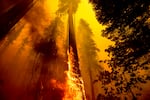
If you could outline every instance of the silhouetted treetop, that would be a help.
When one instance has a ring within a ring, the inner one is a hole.
[[[133,98],[131,99],[135,100],[135,98],[140,94],[134,93],[133,94],[132,88],[133,90],[137,89],[141,91],[142,89],[140,85],[143,83],[144,84],[149,80],[150,80],[149,76],[150,62],[149,56],[150,52],[150,1],[148,0],[92,0],[92,1],[95,5],[96,12],[98,21],[102,24],[107,26],[107,28],[103,31],[102,35],[112,41],[114,41],[115,45],[111,46],[108,48],[106,50],[111,58],[110,59],[105,61],[111,69],[111,72],[105,71],[100,73],[99,79],[102,83],[104,87],[105,91],[107,95],[115,95],[122,94],[128,92],[130,92]],[[108,88],[106,84],[103,83],[105,83],[110,84],[115,83],[111,88],[109,92],[108,90],[109,86]],[[143,76],[140,72],[141,70],[144,71],[144,72]]]
[[[119,64],[123,63],[129,63],[129,61],[125,62],[124,60],[126,59],[131,60],[130,58],[132,58],[134,60],[149,52],[150,50],[150,41],[149,43],[150,35],[149,36],[150,29],[150,25],[149,27],[150,21],[150,1],[146,0],[93,0],[96,6],[95,9],[98,10],[97,15],[97,17],[100,23],[107,25],[109,26],[104,30],[102,35],[115,42],[115,46],[112,46],[108,49],[105,51],[111,52],[113,57],[118,60]]]
[[[99,21],[104,24],[111,23],[119,23],[122,24],[123,23],[127,25],[133,21],[134,19],[135,18],[142,15],[146,12],[148,11],[150,2],[149,0],[93,0],[93,3],[97,4],[96,5],[96,10],[100,10],[99,11],[97,14]],[[120,26],[119,24],[117,25]]]

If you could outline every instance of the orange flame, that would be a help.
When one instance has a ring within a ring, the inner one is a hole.
[[[68,71],[64,72],[67,74],[66,81],[65,83],[58,82],[58,81],[54,79],[50,80],[51,86],[52,84],[54,88],[58,88],[63,91],[63,96],[62,100],[86,100],[84,88],[83,83],[83,81],[81,77],[79,77],[80,79],[80,83],[79,80],[76,76],[78,76],[74,73],[73,73],[72,69],[73,65],[72,60],[74,60],[73,56],[73,52],[71,52],[69,53],[68,51]],[[84,91],[81,91],[81,87],[82,89]]]
[[[68,71],[66,71],[67,76],[66,81],[67,88],[65,92],[65,96],[64,96],[63,100],[83,100],[84,97],[85,99],[85,93],[83,83],[83,79],[82,81],[81,77],[79,77],[81,82],[79,82],[79,78],[78,80],[76,76],[75,78],[76,74],[75,76],[76,73],[73,73],[72,70],[73,65],[72,61],[74,60],[73,55],[72,49],[70,53],[68,52],[67,51],[68,55]],[[81,89],[82,87],[83,91],[81,91]]]

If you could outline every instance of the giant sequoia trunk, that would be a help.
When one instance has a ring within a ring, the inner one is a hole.
[[[81,77],[81,73],[79,67],[78,58],[77,49],[75,37],[75,33],[73,23],[73,16],[72,11],[70,6],[69,13],[69,18],[68,16],[69,25],[69,52],[71,52],[71,49],[74,55],[73,56],[74,60],[73,65],[74,63],[74,73],[78,74],[79,76],[80,77]]]
[[[68,14],[69,16],[68,15],[69,30],[69,53],[71,54],[72,52],[72,58],[74,59],[71,59],[72,65],[72,69],[71,69],[74,74],[75,74],[75,78],[77,79],[79,84],[82,84],[78,86],[80,89],[81,92],[82,90],[82,100],[86,100],[85,96],[84,89],[81,85],[83,84],[83,82],[81,78],[81,71],[80,70],[78,60],[79,62],[78,57],[77,48],[76,44],[75,33],[73,23],[73,15],[72,8],[70,5]]]

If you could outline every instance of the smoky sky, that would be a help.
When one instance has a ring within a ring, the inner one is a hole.
[[[52,19],[48,14],[46,9],[44,8],[43,1],[38,1],[25,15],[16,25],[13,32],[13,30],[12,30],[3,41],[0,42],[4,44],[0,45],[0,54],[1,52],[0,61],[0,72],[2,72],[0,76],[0,89],[1,87],[0,94],[0,99],[4,100],[16,100],[17,97],[22,98],[25,100],[34,100],[35,98],[39,98],[35,100],[37,100],[41,97],[43,97],[43,100],[61,100],[64,94],[64,90],[60,89],[62,88],[55,87],[55,84],[50,83],[50,80],[53,79],[57,80],[61,82],[64,82],[66,76],[65,75],[64,71],[68,70],[67,69],[67,60],[59,55],[58,54],[61,48],[58,45],[57,41],[64,41],[60,37],[64,31],[63,27],[63,23],[61,20],[61,18],[57,17]],[[30,96],[31,94],[34,99],[29,99],[28,96]],[[42,86],[43,88],[40,87]]]
[[[77,11],[78,5],[80,2],[80,0],[59,0],[59,6],[58,4],[59,9],[58,7],[58,13],[68,13],[69,7],[72,6],[72,9],[74,13]]]

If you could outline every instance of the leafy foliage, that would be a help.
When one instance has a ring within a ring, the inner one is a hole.
[[[150,47],[150,40],[149,42],[150,36],[149,34],[150,30],[150,1],[146,0],[93,0],[93,2],[96,6],[95,9],[98,10],[97,13],[97,17],[100,23],[109,26],[104,30],[102,35],[115,42],[115,46],[111,46],[105,51],[108,52],[111,59],[106,61],[111,69],[111,73],[106,71],[100,73],[102,74],[99,76],[99,80],[101,80],[104,86],[103,88],[105,89],[107,95],[108,94],[114,95],[119,94],[124,94],[130,92],[135,100],[136,96],[133,92],[135,92],[131,89],[135,88],[141,90],[140,84],[143,83],[145,84],[149,78],[148,72],[149,68],[150,61],[149,57]],[[108,89],[107,85],[110,84],[114,84],[111,86],[115,86]]]

